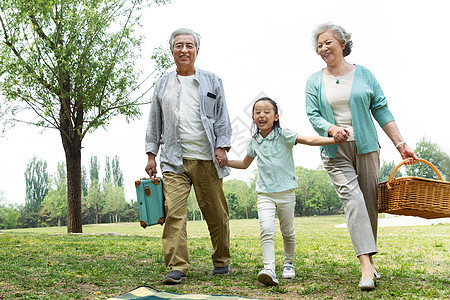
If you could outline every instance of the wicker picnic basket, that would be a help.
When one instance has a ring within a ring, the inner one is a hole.
[[[433,164],[423,159],[417,160],[431,167],[438,176],[439,180],[430,179],[415,177],[408,177],[394,178],[396,171],[408,160],[404,160],[395,167],[390,176],[389,180],[379,183],[378,188],[378,211],[393,214],[415,216],[430,219],[446,217],[450,217],[450,182],[443,181],[443,177]]]

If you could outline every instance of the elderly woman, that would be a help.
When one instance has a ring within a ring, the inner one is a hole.
[[[307,115],[313,127],[320,135],[334,137],[337,142],[342,142],[348,138],[346,143],[321,147],[322,161],[344,206],[347,225],[356,255],[359,260],[362,274],[359,285],[360,290],[371,290],[375,288],[376,280],[381,277],[373,263],[373,255],[377,253],[377,188],[380,164],[378,136],[372,116],[389,137],[403,159],[409,159],[408,164],[413,164],[418,159],[414,152],[403,139],[388,107],[386,99],[374,75],[365,67],[348,63],[345,58],[351,53],[352,43],[351,34],[338,25],[326,23],[317,27],[313,32],[313,43],[317,53],[326,64],[325,68],[311,75],[307,82],[306,91],[306,107]]]

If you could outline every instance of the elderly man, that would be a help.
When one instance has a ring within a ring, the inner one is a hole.
[[[169,41],[172,53],[176,66],[176,70],[163,76],[156,84],[146,134],[146,152],[148,156],[148,162],[145,170],[151,177],[157,173],[155,157],[160,149],[160,162],[163,175],[163,186],[165,198],[166,221],[162,237],[165,265],[170,271],[164,278],[164,284],[177,284],[184,280],[190,265],[188,256],[186,227],[187,217],[187,201],[192,185],[200,208],[207,223],[213,248],[212,260],[214,267],[212,275],[223,275],[229,273],[229,219],[227,202],[222,189],[222,178],[230,174],[229,168],[223,166],[227,159],[226,152],[230,149],[231,128],[221,79],[213,73],[195,68],[195,61],[198,54],[200,43],[200,35],[189,29],[182,28],[173,32]]]

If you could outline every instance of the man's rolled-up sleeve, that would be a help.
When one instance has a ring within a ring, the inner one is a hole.
[[[218,78],[218,84],[216,89],[217,101],[216,111],[215,118],[214,127],[214,131],[216,138],[215,144],[215,148],[226,148],[228,151],[231,147],[231,141],[232,129],[227,108],[223,86],[222,82],[220,78]]]
[[[155,91],[152,100],[150,112],[146,132],[146,138],[145,149],[146,153],[151,153],[157,155],[159,149],[162,129],[161,108],[160,102],[158,98],[157,87],[155,87]]]

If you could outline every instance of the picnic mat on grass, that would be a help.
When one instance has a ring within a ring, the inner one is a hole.
[[[135,289],[126,293],[112,298],[107,298],[110,300],[121,299],[146,300],[169,299],[197,299],[218,300],[222,299],[229,300],[251,299],[258,300],[254,298],[248,298],[236,296],[216,295],[192,294],[180,294],[161,291],[158,291],[150,287],[143,286]]]

